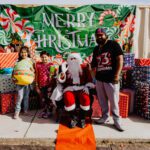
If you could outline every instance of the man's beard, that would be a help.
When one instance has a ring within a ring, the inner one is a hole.
[[[73,78],[73,84],[80,84],[80,75],[82,74],[82,70],[80,64],[75,60],[70,60],[68,63],[68,68],[69,66],[68,70],[69,68],[69,72],[71,75],[72,80]]]
[[[106,39],[97,39],[96,42],[100,45],[104,45],[106,41]]]

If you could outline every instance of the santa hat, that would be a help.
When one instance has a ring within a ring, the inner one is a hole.
[[[72,58],[76,58],[79,62],[79,64],[82,64],[82,59],[80,53],[73,52],[69,54],[67,60],[68,61],[72,60],[70,59]]]

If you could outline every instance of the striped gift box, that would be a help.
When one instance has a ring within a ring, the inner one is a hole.
[[[16,61],[18,57],[18,53],[16,52],[12,53],[1,53],[0,56],[0,69],[12,67],[14,67]]]

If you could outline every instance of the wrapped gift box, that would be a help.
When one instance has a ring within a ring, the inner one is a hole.
[[[136,56],[132,53],[124,53],[123,57],[124,59],[124,65],[122,66],[127,67],[131,67],[135,65],[134,60],[134,56]]]
[[[129,94],[120,92],[119,97],[120,98],[119,101],[119,112],[121,117],[123,118],[127,118],[128,116],[128,112],[129,108],[128,110],[129,106],[128,107],[129,103]],[[98,102],[97,97],[95,97],[94,100],[92,107],[93,111],[92,117],[101,117],[102,115],[101,107],[100,106]],[[110,113],[111,115],[111,110]]]
[[[15,93],[6,93],[8,94],[4,93],[6,94],[0,94],[0,110],[2,114],[13,112],[14,112],[15,108],[16,101],[17,97],[17,94]]]
[[[126,93],[120,92],[119,97],[119,108],[120,116],[123,118],[127,118],[128,117],[129,105],[129,93]]]
[[[122,89],[121,92],[125,94],[129,95],[129,107],[128,105],[129,109],[129,113],[131,114],[134,112],[135,100],[135,90],[129,89]]]
[[[149,82],[150,80],[150,66],[137,66],[135,67],[134,68],[134,69],[132,73],[133,81],[133,82],[135,86],[135,82],[138,81],[144,81]]]
[[[0,69],[5,68],[14,67],[15,63],[16,62],[18,57],[18,53],[16,52],[12,53],[1,53],[0,56]]]
[[[136,95],[135,104],[135,108],[137,115],[139,115],[145,118],[150,120],[150,83],[146,82],[144,82],[136,81],[136,87],[135,91]]]
[[[15,92],[16,90],[16,86],[13,82],[11,78],[11,75],[1,75],[0,73],[0,93],[4,93]]]
[[[148,59],[144,58],[139,58],[141,59],[135,59],[135,65],[138,66],[150,66],[150,59],[146,58]]]

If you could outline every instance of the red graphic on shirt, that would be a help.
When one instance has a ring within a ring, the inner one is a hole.
[[[106,53],[103,53],[97,57],[98,67],[98,69],[99,71],[104,70],[112,70],[112,66],[110,65],[112,65],[110,53],[108,52],[104,52]]]

